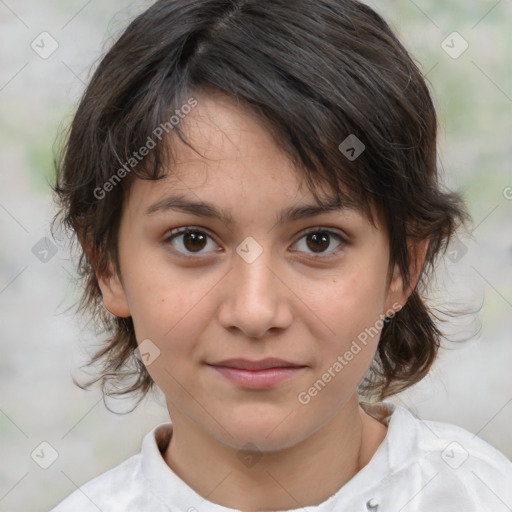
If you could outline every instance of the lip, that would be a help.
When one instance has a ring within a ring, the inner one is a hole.
[[[275,387],[300,373],[306,366],[300,365],[279,359],[271,358],[256,361],[252,361],[244,359],[231,359],[209,364],[207,364],[227,379],[241,387],[249,389],[270,389]]]
[[[229,359],[213,363],[208,363],[212,366],[221,367],[225,367],[243,370],[249,370],[253,371],[270,369],[275,368],[283,368],[302,367],[305,365],[301,365],[276,358],[270,358],[254,361],[241,358],[234,359]]]

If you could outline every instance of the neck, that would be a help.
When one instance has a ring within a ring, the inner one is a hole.
[[[368,415],[358,406],[358,398],[355,394],[338,415],[308,438],[294,446],[283,450],[251,455],[260,458],[254,465],[249,458],[247,468],[240,464],[240,451],[216,440],[176,411],[172,412],[173,434],[164,456],[167,463],[178,476],[200,495],[213,502],[226,507],[248,511],[261,511],[284,510],[318,505],[334,494],[364,466],[368,463],[385,436],[387,428]]]

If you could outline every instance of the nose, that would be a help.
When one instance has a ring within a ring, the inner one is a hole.
[[[279,266],[272,258],[270,249],[264,248],[263,252],[253,261],[247,260],[235,253],[233,266],[226,278],[225,293],[219,313],[219,320],[224,328],[232,331],[239,330],[246,338],[263,338],[268,330],[284,329],[291,324],[293,317],[290,301],[293,292],[287,285],[283,270]]]

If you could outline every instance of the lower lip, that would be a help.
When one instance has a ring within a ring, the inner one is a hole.
[[[241,387],[249,389],[270,389],[297,375],[305,367],[280,367],[254,371],[218,366],[211,366],[217,371],[229,380],[233,382]]]

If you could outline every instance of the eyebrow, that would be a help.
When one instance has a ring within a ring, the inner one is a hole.
[[[216,206],[209,202],[192,200],[184,195],[169,195],[148,207],[145,212],[146,215],[152,215],[159,212],[163,212],[171,210],[180,211],[202,217],[217,219],[227,225],[233,225],[234,221],[232,215],[226,212],[219,210]],[[277,216],[276,223],[280,224],[315,216],[334,211],[347,210],[358,210],[357,206],[348,203],[342,204],[335,198],[330,198],[326,202],[314,204],[305,204],[292,207],[281,211]]]

